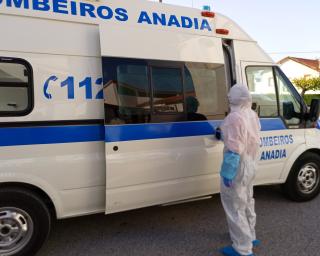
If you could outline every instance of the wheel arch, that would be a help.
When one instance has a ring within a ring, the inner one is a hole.
[[[286,162],[285,166],[281,175],[281,179],[284,183],[287,180],[291,170],[294,164],[303,156],[308,153],[314,153],[320,156],[320,150],[319,148],[315,148],[299,147],[291,156],[287,162]]]
[[[23,182],[3,182],[1,183],[0,184],[0,190],[6,188],[15,188],[25,190],[35,194],[36,195],[41,199],[42,199],[46,206],[47,206],[52,218],[56,219],[57,217],[57,210],[53,200],[52,199],[43,189],[39,187],[32,184],[27,183]]]

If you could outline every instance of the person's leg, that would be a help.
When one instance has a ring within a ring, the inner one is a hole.
[[[247,190],[248,194],[247,195],[247,203],[246,214],[248,221],[251,233],[251,237],[252,241],[256,241],[256,233],[255,229],[256,223],[255,202],[255,201],[253,197],[254,192],[253,188],[253,184],[255,176],[255,167],[254,163],[249,162],[246,166],[247,166],[248,179]]]
[[[256,222],[255,203],[255,201],[253,197],[253,187],[249,188],[248,201],[247,207],[246,210],[246,214],[248,221],[251,233],[251,237],[252,241],[255,241],[256,239],[256,234],[255,230]]]
[[[241,255],[252,255],[252,237],[251,230],[246,213],[247,204],[247,187],[242,185],[241,178],[236,180],[231,188],[226,188],[222,182],[221,187],[221,199],[226,215],[229,228],[230,236],[233,243],[232,245],[235,250]]]

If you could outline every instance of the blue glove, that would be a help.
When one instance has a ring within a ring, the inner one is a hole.
[[[233,180],[229,179],[223,177],[223,182],[226,187],[230,188],[232,186],[233,182]]]
[[[228,187],[230,187],[234,178],[236,177],[240,163],[240,155],[231,151],[227,151],[226,153],[225,151],[223,158],[223,162],[221,168],[220,174],[223,179],[224,184]]]

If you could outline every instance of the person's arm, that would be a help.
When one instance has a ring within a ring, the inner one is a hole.
[[[230,151],[236,153],[240,155],[242,154],[245,148],[245,137],[242,119],[237,115],[239,114],[230,114],[223,127],[224,141],[226,148]]]
[[[236,177],[238,169],[240,162],[240,156],[243,152],[245,148],[245,141],[244,143],[245,135],[243,130],[243,126],[242,119],[238,115],[234,114],[230,114],[223,124],[224,142],[226,150],[225,151],[221,168],[220,174],[223,180],[224,185],[227,187],[231,187],[234,179]]]

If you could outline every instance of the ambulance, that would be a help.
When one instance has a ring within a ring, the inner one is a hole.
[[[247,84],[253,98],[253,107],[259,116],[262,126],[259,164],[255,184],[281,184],[287,196],[296,201],[312,200],[319,192],[320,148],[319,102],[314,100],[309,108],[282,71],[248,34],[233,21],[218,13],[139,0],[0,0],[0,256],[33,256],[47,239],[53,220],[103,212],[107,214],[150,206],[200,199],[219,193],[223,143],[215,138],[215,131],[228,112],[227,92],[236,82]]]

